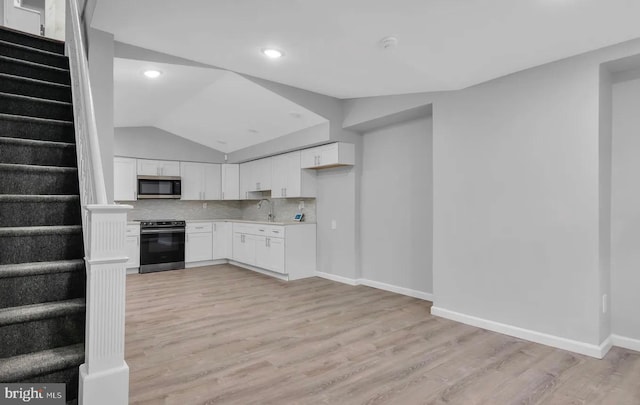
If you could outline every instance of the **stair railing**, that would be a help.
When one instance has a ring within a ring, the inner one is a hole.
[[[126,215],[131,206],[109,204],[106,191],[99,141],[100,135],[97,128],[90,79],[87,51],[78,0],[68,0],[66,14],[66,51],[69,57],[76,142],[80,199],[82,210],[82,222],[87,280],[86,305],[85,363],[80,366],[79,405],[128,405],[129,369],[124,359],[124,351],[126,254],[125,249]]]

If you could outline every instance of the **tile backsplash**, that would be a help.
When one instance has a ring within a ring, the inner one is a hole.
[[[206,201],[207,208],[203,208],[203,201],[159,200],[139,200],[131,202],[121,202],[134,207],[128,214],[128,220],[174,219],[181,220],[214,219],[234,219],[264,221],[267,217],[269,207],[265,204],[261,209],[257,209],[258,200],[226,201]],[[304,201],[304,212],[306,222],[316,222],[316,199],[271,199],[276,222],[284,222],[291,221],[297,212],[300,201]]]

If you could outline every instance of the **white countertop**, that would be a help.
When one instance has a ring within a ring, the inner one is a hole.
[[[185,220],[186,222],[191,223],[219,222],[228,222],[245,223],[265,225],[270,225],[283,226],[296,225],[315,224],[315,222],[299,222],[295,221],[279,222],[256,221],[248,220],[224,219],[197,219],[195,220]],[[139,225],[141,221],[135,221],[127,221],[127,225]]]

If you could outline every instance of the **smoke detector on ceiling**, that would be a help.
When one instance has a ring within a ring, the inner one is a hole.
[[[398,39],[395,37],[391,36],[383,38],[379,42],[379,46],[384,49],[388,49],[396,47],[398,43]]]

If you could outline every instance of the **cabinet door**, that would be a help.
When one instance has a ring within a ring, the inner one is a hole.
[[[301,157],[300,151],[289,153],[273,157],[272,162],[272,192],[271,196],[275,198],[298,197],[302,197],[302,180]]]
[[[213,260],[226,259],[231,257],[230,252],[232,244],[231,223],[225,222],[213,222]]]
[[[221,168],[222,194],[222,200],[236,200],[240,199],[240,165],[236,164],[223,164]]]
[[[200,200],[204,199],[203,193],[204,183],[204,176],[205,174],[203,165],[201,163],[185,162],[181,162],[181,180],[182,193],[181,200]]]
[[[317,164],[318,148],[312,148],[306,149],[301,151],[301,168],[312,168],[318,165]]]
[[[272,158],[264,158],[256,161],[256,166],[254,170],[254,178],[258,185],[257,189],[258,191],[271,190],[272,174]]]
[[[155,160],[137,159],[137,175],[153,176],[157,176],[161,175],[160,172],[160,167],[159,162]]]
[[[137,199],[137,182],[136,173],[137,175],[136,159],[116,157],[114,160],[114,201],[133,201]]]
[[[255,259],[255,265],[261,268],[268,269],[269,263],[269,255],[268,238],[261,236],[256,236]]]
[[[160,175],[163,176],[180,176],[180,162],[176,161],[159,161]]]
[[[255,265],[256,261],[256,237],[252,235],[237,233],[234,234],[233,249],[233,256],[236,261],[247,264],[251,265]]]
[[[267,269],[278,273],[285,274],[285,264],[284,239],[280,238],[267,237],[267,249],[266,262],[264,267]]]
[[[185,250],[185,262],[194,262],[212,260],[213,257],[212,252],[212,234],[207,232],[208,233],[189,233],[186,235]]]
[[[220,200],[221,188],[221,169],[220,164],[203,164],[204,170],[204,180],[203,199],[208,200]]]
[[[255,179],[253,177],[254,162],[248,162],[240,165],[239,171],[240,171],[240,200],[249,199],[249,192],[254,190],[255,183]]]
[[[338,142],[333,144],[327,145],[319,148],[318,153],[318,162],[317,166],[322,166],[326,165],[339,164],[339,155]]]
[[[128,257],[126,264],[126,268],[135,268],[140,267],[140,237],[137,235],[133,236],[126,236],[126,253]]]

